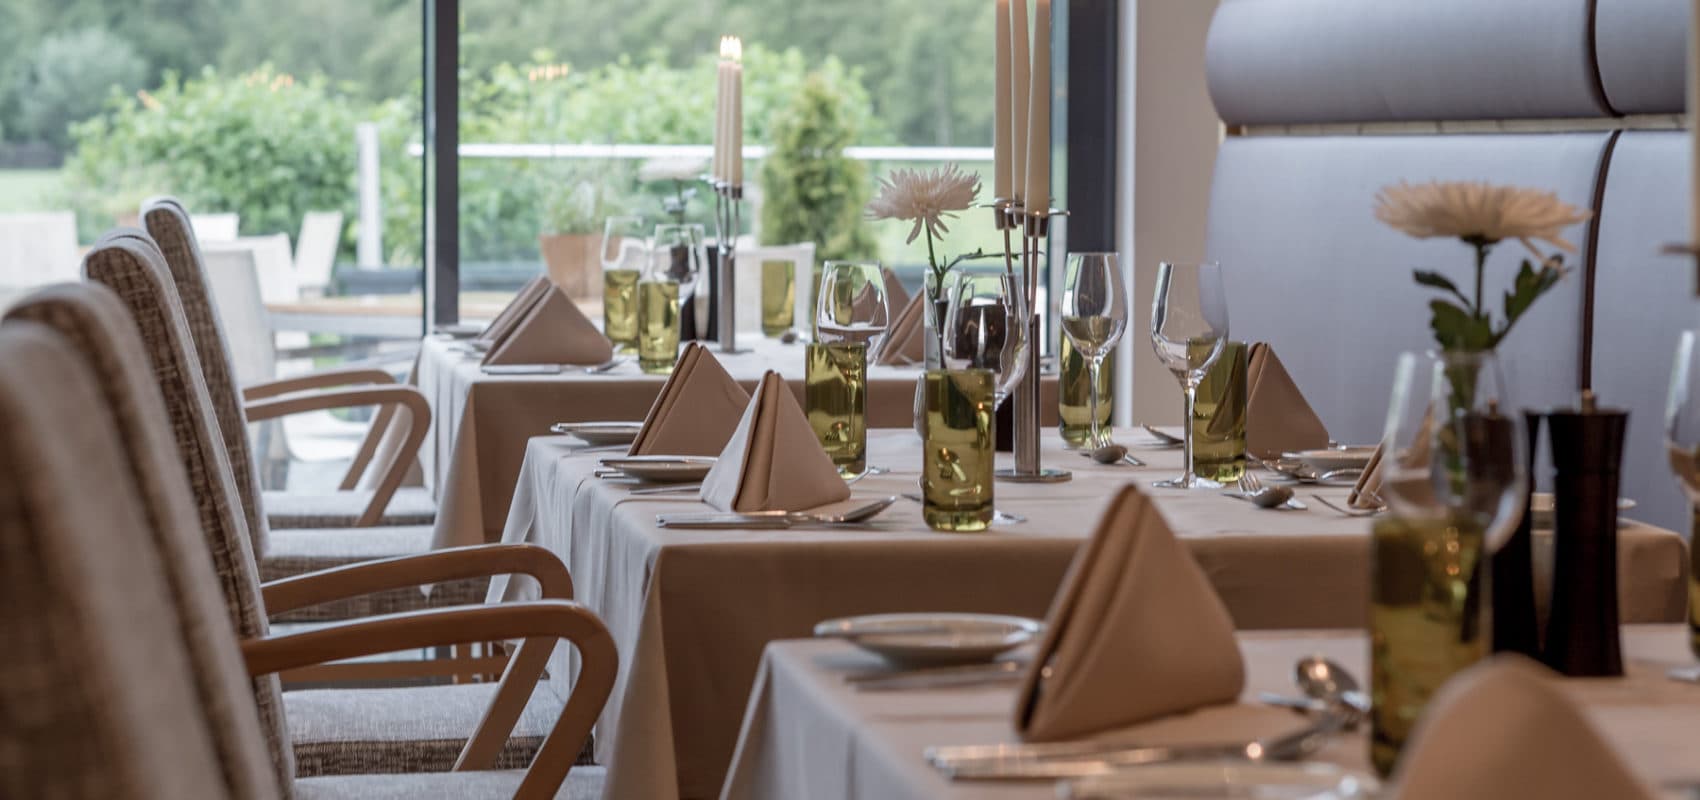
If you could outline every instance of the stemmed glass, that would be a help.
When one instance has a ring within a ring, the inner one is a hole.
[[[1700,333],[1686,330],[1679,338],[1666,407],[1665,424],[1665,440],[1668,462],[1690,503],[1694,527],[1700,530]],[[1691,651],[1700,658],[1700,592],[1691,592],[1689,615],[1689,634]],[[1700,547],[1692,548],[1691,576],[1697,573],[1692,568],[1700,562]]]
[[[1151,340],[1158,359],[1180,380],[1185,396],[1184,472],[1179,478],[1153,483],[1156,487],[1192,489],[1220,489],[1221,483],[1197,476],[1194,470],[1192,423],[1198,386],[1221,353],[1229,333],[1228,313],[1220,266],[1213,262],[1190,264],[1164,262],[1159,265],[1151,324]]]
[[[862,262],[828,261],[824,265],[816,312],[814,341],[825,344],[858,343],[866,345],[866,352],[875,352],[888,330],[890,319],[889,302],[881,268],[878,263]]]
[[[640,216],[611,216],[606,221],[600,251],[603,281],[604,334],[619,348],[635,350],[637,346],[637,285],[648,268],[649,253],[647,220]]]
[[[1094,448],[1110,444],[1101,424],[1098,411],[1100,374],[1103,361],[1125,330],[1128,316],[1127,301],[1117,253],[1074,253],[1069,256],[1068,283],[1061,305],[1061,322],[1063,331],[1075,348],[1089,363],[1089,410],[1091,423],[1090,442]]]
[[[1372,689],[1372,762],[1383,775],[1390,773],[1415,718],[1448,677],[1485,657],[1491,651],[1490,619],[1492,600],[1486,578],[1490,554],[1506,543],[1522,517],[1528,480],[1524,421],[1501,411],[1511,407],[1499,362],[1491,352],[1403,355],[1398,365],[1384,440],[1381,495],[1389,509],[1373,525],[1372,560],[1376,567],[1371,587]]]
[[[950,289],[944,327],[944,365],[951,369],[984,368],[994,373],[994,409],[1000,406],[1012,389],[1025,375],[1028,348],[1023,297],[1006,274],[977,274],[959,273]]]
[[[647,260],[648,247],[647,238],[650,229],[645,217],[633,215],[610,216],[606,219],[600,253],[601,265],[605,272],[616,270],[642,270]]]
[[[705,258],[703,225],[698,224],[660,224],[655,227],[651,242],[653,279],[674,281],[679,284],[680,303],[689,302],[694,295]]]

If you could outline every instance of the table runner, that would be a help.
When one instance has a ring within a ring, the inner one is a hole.
[[[1066,567],[1115,489],[1129,479],[1148,481],[1178,471],[1179,452],[1136,448],[1154,467],[1144,469],[1104,467],[1063,449],[1058,436],[1045,436],[1046,462],[1074,469],[1076,480],[1058,485],[997,484],[998,506],[1031,521],[978,534],[939,534],[924,529],[917,504],[903,500],[867,530],[691,531],[658,529],[655,513],[706,509],[692,497],[631,497],[626,486],[593,477],[598,454],[576,454],[572,439],[543,437],[530,443],[503,541],[540,543],[563,557],[574,575],[577,596],[609,625],[621,656],[621,673],[597,731],[598,760],[609,765],[611,797],[709,797],[718,792],[763,648],[768,641],[809,635],[815,622],[834,616],[897,611],[968,611],[1043,616]],[[1313,503],[1311,512],[1266,511],[1210,492],[1150,491],[1221,594],[1239,628],[1360,628],[1367,610],[1368,520],[1342,517]],[[1625,621],[1675,621],[1683,616],[1686,549],[1676,533],[1631,523],[1621,531],[1620,568]],[[920,439],[911,431],[872,431],[869,463],[894,469],[892,474],[867,477],[854,486],[856,499],[916,491]],[[495,598],[531,597],[527,581],[497,580],[492,590]],[[563,690],[571,673],[562,648],[551,670]],[[1550,536],[1537,536],[1539,559],[1550,563]],[[1349,488],[1332,488],[1323,492],[1340,503]]]
[[[1011,725],[1016,686],[859,693],[841,681],[845,673],[882,667],[880,660],[841,641],[777,641],[767,649],[750,701],[744,728],[722,797],[728,799],[788,797],[900,800],[911,798],[1056,798],[1052,783],[951,783],[924,762],[922,752],[931,745],[988,744],[1019,741]],[[1624,631],[1625,679],[1568,679],[1564,684],[1636,772],[1657,784],[1700,782],[1700,688],[1665,679],[1668,667],[1693,663],[1683,625],[1627,626]],[[1240,633],[1248,680],[1240,704],[1202,709],[1119,731],[1111,735],[1153,745],[1237,741],[1286,732],[1302,724],[1294,712],[1262,706],[1256,699],[1261,690],[1294,695],[1292,668],[1298,658],[1317,652],[1334,659],[1367,683],[1368,638],[1356,632],[1285,631]],[[1369,772],[1367,725],[1329,744],[1316,759]]]
[[[432,426],[420,454],[425,480],[439,504],[434,545],[440,547],[485,543],[500,537],[528,438],[548,433],[549,425],[561,421],[642,420],[661,388],[666,376],[642,374],[633,362],[594,376],[569,366],[559,375],[487,375],[481,371],[479,357],[462,350],[462,344],[436,335],[423,339],[417,380],[433,411]],[[729,356],[715,352],[732,377],[751,390],[768,368],[780,371],[801,401],[804,346],[758,337],[744,345],[747,351]],[[912,425],[914,384],[919,368],[871,366],[868,372],[868,414],[871,427],[902,427]],[[1049,425],[1055,422],[1055,377],[1049,375],[1043,384],[1042,407],[1049,409]]]

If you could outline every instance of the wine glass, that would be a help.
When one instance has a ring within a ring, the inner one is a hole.
[[[604,271],[625,270],[642,270],[648,258],[647,234],[651,231],[645,217],[633,215],[609,216],[605,221],[604,232],[600,250],[600,261]]]
[[[704,248],[704,227],[699,224],[657,224],[650,245],[652,255],[651,264],[651,278],[656,279],[671,280],[679,284],[679,298],[681,303],[687,303],[694,295],[706,255]]]
[[[1213,262],[1193,264],[1163,262],[1159,265],[1151,324],[1151,339],[1158,359],[1180,380],[1185,396],[1184,455],[1184,474],[1178,478],[1154,483],[1156,487],[1194,489],[1222,487],[1220,483],[1197,476],[1194,470],[1192,424],[1198,386],[1221,353],[1229,333],[1228,313],[1220,266]]]
[[[1089,410],[1091,422],[1090,442],[1093,448],[1109,444],[1107,435],[1102,429],[1098,412],[1100,399],[1098,389],[1102,363],[1127,326],[1127,304],[1118,253],[1075,253],[1069,255],[1068,284],[1062,300],[1061,321],[1063,331],[1075,348],[1088,362],[1090,375]]]
[[[859,343],[866,345],[866,352],[874,352],[887,332],[890,320],[889,301],[881,268],[878,263],[867,262],[827,261],[824,266],[817,302],[814,340],[822,344]]]
[[[1664,434],[1668,463],[1691,505],[1695,525],[1700,528],[1700,332],[1686,331],[1679,337],[1666,406]],[[1689,611],[1689,634],[1691,651],[1700,658],[1700,593],[1693,593]],[[1691,575],[1695,565],[1700,563],[1700,548],[1692,548]]]
[[[1008,274],[972,274],[958,273],[950,289],[944,325],[944,365],[951,369],[983,368],[995,373],[994,409],[1000,405],[1025,374],[1029,344],[1027,340],[1023,296],[1015,287]]]

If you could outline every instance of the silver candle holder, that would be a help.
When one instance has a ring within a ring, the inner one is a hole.
[[[736,345],[736,239],[741,226],[741,211],[743,203],[743,185],[706,176],[702,179],[708,184],[715,199],[715,220],[717,247],[716,278],[716,337],[719,342],[721,352],[730,354],[739,352]]]
[[[1051,483],[1069,481],[1073,473],[1063,469],[1043,467],[1040,444],[1041,394],[1041,316],[1038,310],[1039,263],[1049,235],[1051,217],[1067,215],[1066,211],[1048,208],[1028,212],[1021,202],[998,197],[992,204],[996,226],[1004,237],[1006,268],[1023,299],[1021,324],[1025,324],[1029,343],[1026,368],[1022,381],[1013,388],[1013,442],[1015,465],[1013,469],[998,470],[995,474],[997,478],[1014,482],[1035,483]],[[1021,245],[1018,259],[1014,248],[1017,239]],[[1019,259],[1020,271],[1015,269]]]

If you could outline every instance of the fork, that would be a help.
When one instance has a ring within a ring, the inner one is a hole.
[[[1238,480],[1238,486],[1241,492],[1248,494],[1254,494],[1263,488],[1260,480],[1251,470],[1245,470]]]
[[[1372,509],[1355,509],[1341,506],[1334,503],[1319,494],[1312,494],[1313,498],[1325,506],[1348,517],[1367,517],[1376,515],[1382,512],[1385,506]]]

